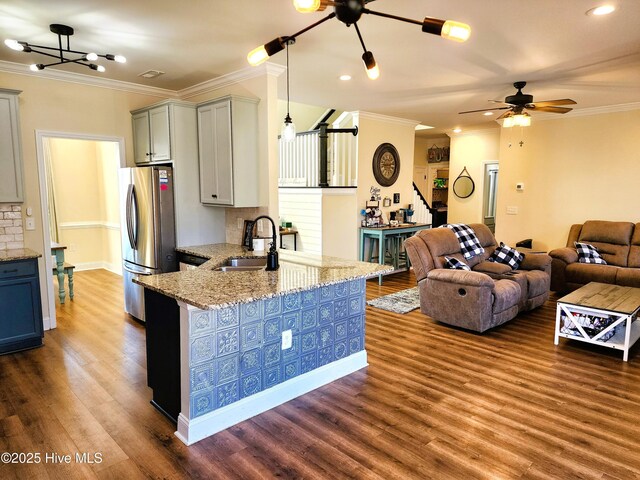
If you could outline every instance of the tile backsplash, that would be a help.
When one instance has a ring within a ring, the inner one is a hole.
[[[0,204],[0,250],[15,249],[24,248],[24,237],[22,213],[22,209],[21,205],[4,204]]]
[[[261,215],[268,215],[268,207],[257,207],[255,208],[227,208],[225,217],[226,221],[226,242],[232,244],[242,244],[242,237],[243,229],[238,227],[238,220],[251,220],[256,218]]]

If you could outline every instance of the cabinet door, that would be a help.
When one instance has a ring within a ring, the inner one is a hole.
[[[205,204],[218,205],[233,205],[233,172],[231,130],[231,105],[229,100],[204,106],[198,108],[198,128],[200,164],[201,202]]]
[[[151,159],[151,149],[149,125],[149,112],[144,111],[136,114],[132,116],[134,144],[134,160],[136,164],[150,163]]]
[[[5,202],[24,202],[23,191],[22,158],[19,134],[17,95],[13,94],[0,93],[0,203]]]
[[[3,307],[4,312],[0,320],[0,353],[26,348],[40,344],[43,330],[38,278],[34,277],[24,277],[22,278],[9,279],[0,281],[0,303]]]
[[[168,161],[172,160],[171,153],[170,130],[169,107],[166,105],[149,110],[150,139],[151,149],[151,159],[153,162],[164,161]]]

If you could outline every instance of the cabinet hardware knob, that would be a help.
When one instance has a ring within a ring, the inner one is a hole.
[[[211,198],[217,198],[217,195],[213,195],[214,194],[210,195],[213,197]]]
[[[4,274],[13,273],[17,273],[18,271],[18,269],[15,269],[11,270],[4,270],[3,272]]]
[[[152,154],[150,153],[145,153],[145,156],[149,156]]]

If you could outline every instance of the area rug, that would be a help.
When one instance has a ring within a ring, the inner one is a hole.
[[[405,314],[420,307],[418,287],[412,287],[414,288],[407,289],[391,294],[367,301],[367,305],[377,308],[401,314]]]

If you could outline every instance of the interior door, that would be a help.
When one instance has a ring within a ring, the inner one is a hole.
[[[490,229],[492,233],[495,233],[495,220],[497,200],[498,173],[499,167],[497,163],[490,163],[485,164],[484,185],[483,214],[483,223]]]
[[[133,263],[152,269],[158,268],[156,231],[157,231],[158,215],[157,201],[153,178],[154,168],[150,167],[132,168],[132,185],[130,197],[130,222],[134,245],[135,245]]]

